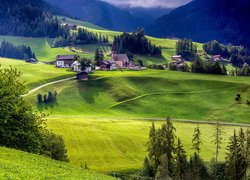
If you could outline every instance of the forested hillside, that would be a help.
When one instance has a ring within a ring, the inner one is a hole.
[[[246,0],[196,0],[192,2],[173,11],[168,15],[166,15],[158,19],[158,20],[146,29],[148,34],[160,37],[165,37],[169,36],[181,38],[190,38],[195,41],[204,42],[216,39],[217,40],[223,43],[231,43],[235,45],[241,45],[250,46],[249,35],[250,37],[250,26],[249,19],[250,15],[249,11],[250,5],[250,1]]]
[[[139,27],[143,27],[144,24],[140,18],[137,18],[125,10],[121,9],[118,8],[108,3],[96,0],[45,0],[48,2],[63,9],[74,16],[95,24],[108,29],[126,31],[131,31],[136,29]]]
[[[53,14],[63,15],[67,14],[61,10],[56,8],[41,0],[0,0],[1,7],[0,10],[0,35],[4,35],[27,36],[38,37],[46,36],[53,37],[64,34],[66,30],[61,27],[58,20],[51,15]]]

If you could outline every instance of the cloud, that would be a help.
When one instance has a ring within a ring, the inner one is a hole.
[[[192,1],[193,0],[101,0],[112,4],[113,4],[117,6],[123,6],[140,7],[165,7],[172,8],[180,6],[188,3]]]

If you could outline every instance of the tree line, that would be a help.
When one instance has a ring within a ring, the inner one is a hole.
[[[222,44],[215,40],[208,42],[203,45],[203,48],[206,53],[212,55],[221,55],[225,58],[229,59],[231,63],[235,66],[240,67],[242,67],[245,63],[250,64],[250,54],[247,48],[243,46],[238,46],[226,45]]]
[[[197,57],[197,47],[195,43],[193,43],[191,39],[179,39],[176,43],[176,53],[177,55],[181,55],[185,60],[191,61],[195,58]]]
[[[201,146],[203,142],[202,139],[202,133],[198,125],[194,130],[192,140],[192,148],[194,152],[188,160],[186,151],[182,143],[181,139],[176,136],[176,130],[170,118],[167,118],[166,122],[157,130],[153,122],[150,129],[148,142],[147,145],[147,150],[148,154],[144,161],[143,168],[139,174],[144,177],[149,177],[160,180],[164,179],[191,180],[189,179],[200,180],[219,179],[223,180],[230,179],[235,179],[240,180],[247,177],[247,171],[250,161],[250,129],[244,131],[242,127],[237,134],[236,130],[229,139],[229,143],[227,147],[227,154],[224,162],[218,161],[219,154],[221,150],[221,146],[223,141],[223,137],[224,132],[221,126],[217,121],[212,138],[212,142],[215,146],[215,156],[213,161],[211,163],[213,168],[209,169],[200,155],[202,150]]]
[[[108,36],[104,36],[104,35],[91,32],[86,29],[82,28],[79,28],[77,32],[73,32],[72,34],[69,33],[62,36],[56,38],[53,43],[53,47],[58,47],[71,46],[80,44],[95,43],[108,43],[109,41]]]
[[[25,101],[22,97],[23,94],[25,94],[26,90],[24,83],[19,80],[21,73],[16,70],[12,68],[4,69],[0,68],[0,146],[3,146],[20,150],[32,153],[43,155],[57,160],[64,161],[68,161],[67,152],[64,142],[61,136],[57,135],[50,131],[46,127],[46,123],[44,115],[40,115],[33,112],[32,106]]]
[[[29,46],[23,45],[18,45],[16,46],[13,44],[4,40],[1,44],[0,51],[0,56],[3,57],[9,58],[20,59],[26,60],[30,58],[32,58],[36,59],[36,57],[34,53]]]
[[[50,91],[48,93],[43,95],[39,93],[38,95],[37,93],[37,102],[40,103],[49,103],[53,102],[57,100],[57,91],[54,92],[54,93]]]
[[[112,50],[117,52],[118,53],[123,53],[142,54],[156,56],[161,56],[162,53],[161,48],[162,47],[157,47],[150,42],[145,36],[145,33],[143,29],[139,29],[139,30],[132,33],[124,33],[120,36],[116,36],[114,39],[113,43],[113,47]]]

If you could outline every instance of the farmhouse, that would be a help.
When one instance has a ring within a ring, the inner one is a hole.
[[[115,52],[113,52],[112,55],[112,60],[114,64],[115,62],[115,67],[118,68],[124,68],[128,67],[130,63],[127,55],[125,54],[118,54]]]
[[[65,23],[67,24],[64,24],[64,26],[73,30],[77,30],[77,25],[69,23]]]
[[[174,61],[183,61],[183,59],[181,55],[175,55],[171,57],[171,60]]]
[[[56,58],[56,67],[61,68],[67,68],[72,67],[72,65],[77,58],[77,56],[75,55],[58,55]]]
[[[80,72],[77,74],[77,79],[80,80],[88,80],[88,73],[84,71]]]

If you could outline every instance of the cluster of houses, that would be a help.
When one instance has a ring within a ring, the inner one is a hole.
[[[143,67],[137,66],[132,63],[129,59],[127,55],[128,54],[117,54],[116,52],[112,52],[111,56],[111,60],[105,60],[100,62],[96,68],[96,70],[107,70],[124,69],[139,70],[143,69]],[[56,57],[55,64],[57,68],[72,68],[72,70],[78,73],[77,76],[78,79],[87,79],[88,74],[93,70],[92,67],[86,67],[84,71],[81,70],[81,63],[78,61],[79,57],[80,56],[74,55],[57,55]]]
[[[100,63],[98,68],[97,66],[97,69],[102,70],[107,70],[124,69],[139,70],[143,69],[143,67],[134,65],[135,64],[131,61],[129,59],[127,55],[128,54],[117,54],[114,50],[111,55],[111,60],[105,60],[101,62]]]

